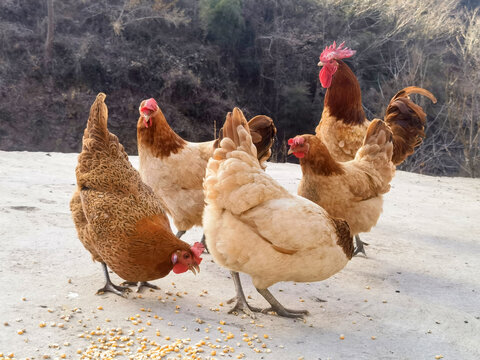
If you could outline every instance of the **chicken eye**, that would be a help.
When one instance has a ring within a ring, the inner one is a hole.
[[[190,254],[186,253],[188,254],[184,254],[184,259],[189,259],[190,258]]]

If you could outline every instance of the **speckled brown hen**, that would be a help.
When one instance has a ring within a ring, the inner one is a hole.
[[[166,215],[160,201],[154,194],[150,187],[143,183],[138,172],[132,167],[124,150],[117,137],[109,132],[107,128],[108,111],[104,102],[106,95],[100,92],[91,108],[90,114],[83,138],[83,145],[76,169],[77,187],[70,204],[72,215],[79,238],[94,260],[102,263],[107,281],[105,287],[99,290],[122,294],[126,288],[114,285],[110,281],[107,269],[107,265],[119,276],[129,282],[139,283],[139,291],[142,286],[152,286],[147,281],[164,277],[172,271],[180,273],[190,270],[195,273],[201,260],[199,256],[203,250],[203,246],[197,243],[192,246],[178,239],[172,232]]]

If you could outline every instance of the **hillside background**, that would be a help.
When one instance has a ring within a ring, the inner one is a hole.
[[[277,124],[278,134],[273,161],[286,161],[286,139],[300,133],[312,132],[320,119],[325,91],[319,84],[317,63],[321,49],[335,41],[343,41],[358,53],[347,62],[359,79],[362,88],[363,102],[368,118],[381,117],[390,98],[403,87],[413,85],[424,87],[435,94],[439,102],[434,106],[420,97],[415,98],[428,113],[427,136],[423,146],[400,168],[426,174],[480,176],[480,14],[478,1],[428,0],[297,0],[113,0],[46,0],[36,1],[2,0],[0,10],[0,150],[78,152],[90,105],[99,91],[106,92],[110,115],[109,129],[120,137],[129,154],[136,154],[136,124],[140,100],[151,97],[157,99],[170,124],[185,139],[193,141],[211,140],[233,106],[240,106],[249,117],[259,114],[270,115]]]

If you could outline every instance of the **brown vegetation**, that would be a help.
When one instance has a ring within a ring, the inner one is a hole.
[[[89,105],[98,91],[109,93],[112,111],[111,130],[117,134],[129,153],[136,153],[135,127],[139,99],[153,97],[157,98],[176,132],[184,138],[193,141],[211,140],[214,126],[220,127],[227,111],[237,105],[245,109],[247,116],[262,114],[272,117],[277,124],[278,135],[273,158],[280,162],[286,159],[286,139],[300,133],[312,133],[320,118],[325,90],[319,85],[317,64],[320,51],[334,40],[344,41],[358,53],[347,61],[360,82],[367,118],[382,117],[389,99],[401,88],[415,84],[429,90],[439,99],[435,106],[417,97],[428,116],[425,142],[403,165],[402,169],[431,174],[478,176],[480,172],[479,84],[480,80],[480,14],[476,2],[451,0],[411,0],[400,2],[393,0],[221,0],[170,0],[60,1],[24,2],[4,0],[0,9],[0,150],[79,151],[82,131]],[[49,19],[48,4],[53,4]]]

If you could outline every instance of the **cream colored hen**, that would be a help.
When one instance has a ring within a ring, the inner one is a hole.
[[[242,310],[250,315],[252,311],[258,311],[247,304],[236,272],[243,272],[250,275],[257,290],[271,304],[271,309],[279,315],[289,317],[301,317],[308,312],[304,310],[290,310],[283,307],[268,290],[269,286],[281,281],[312,282],[326,279],[341,270],[353,256],[353,242],[348,225],[344,220],[333,218],[321,207],[306,199],[290,193],[263,171],[257,159],[257,152],[250,135],[248,125],[240,109],[236,108],[227,117],[224,127],[224,138],[208,163],[206,177],[204,182],[206,205],[204,212],[203,224],[207,245],[215,261],[233,272],[237,293],[237,303],[234,309]]]

